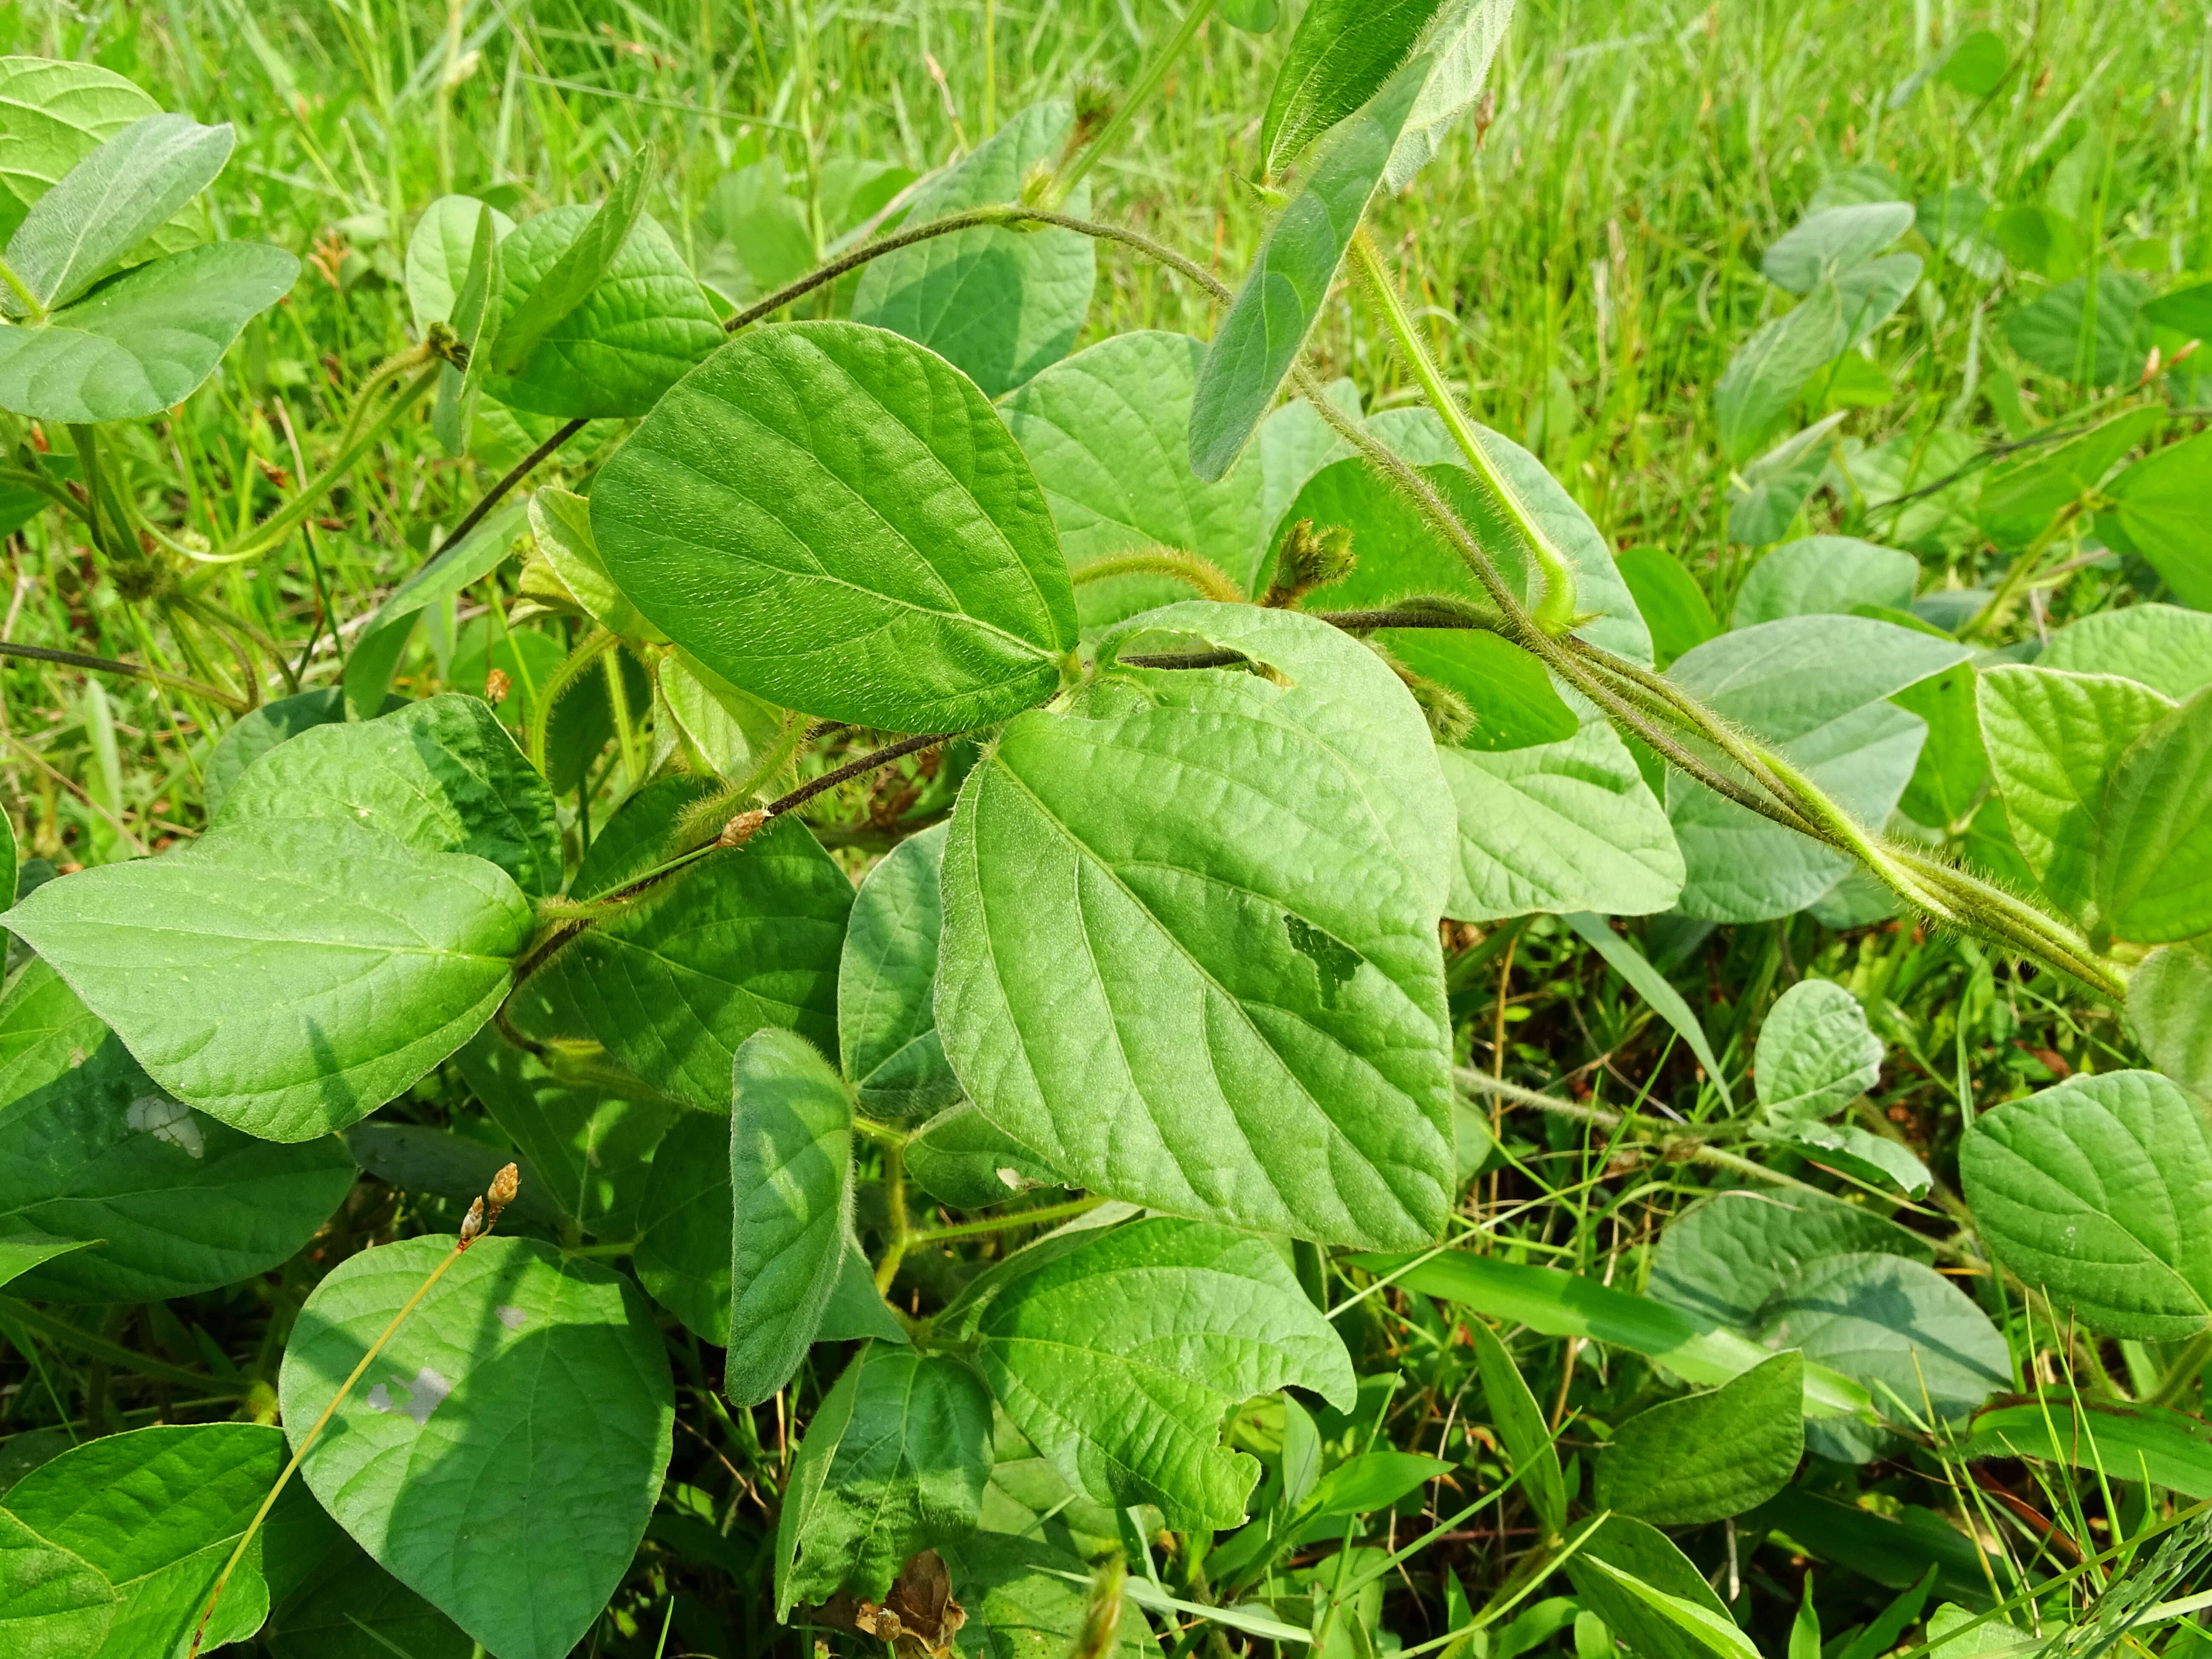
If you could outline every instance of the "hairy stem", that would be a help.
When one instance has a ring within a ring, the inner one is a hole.
[[[1215,0],[1190,0],[1180,26],[1152,61],[1147,65],[1091,140],[1053,180],[1047,203],[1056,208],[1119,137],[1136,109],[1150,99],[1214,9]]]
[[[1096,1195],[972,1222],[911,1231],[907,1237],[908,1246],[992,1235],[1024,1226],[1065,1220],[1086,1212],[1106,1201]]]
[[[542,775],[546,770],[546,746],[551,716],[561,698],[593,663],[620,644],[619,636],[603,628],[594,632],[572,651],[539,694],[531,718],[528,733],[528,758]]]
[[[1172,578],[1194,589],[1205,599],[1229,604],[1244,603],[1248,598],[1218,567],[1196,554],[1168,548],[1152,551],[1115,556],[1078,567],[1070,573],[1076,586],[1116,576],[1136,574],[1153,574]]]

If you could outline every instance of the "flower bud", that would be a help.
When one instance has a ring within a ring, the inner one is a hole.
[[[461,1225],[458,1249],[465,1250],[482,1234],[485,1224],[485,1208],[483,1200],[480,1197],[473,1201]]]

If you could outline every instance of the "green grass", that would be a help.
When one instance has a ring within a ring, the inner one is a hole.
[[[1753,0],[1705,11],[1628,1],[1525,5],[1493,72],[1495,116],[1479,139],[1470,125],[1381,221],[1439,356],[1478,417],[1534,447],[1616,544],[1664,546],[1702,580],[1723,615],[1750,551],[1726,541],[1728,467],[1715,446],[1710,387],[1734,350],[1789,300],[1760,279],[1757,257],[1839,170],[1884,166],[1913,200],[1968,185],[1999,206],[2035,200],[2085,135],[2113,143],[2094,258],[2168,288],[2212,266],[2203,167],[2212,143],[2212,35],[2200,10],[2058,0],[1982,9]],[[709,198],[730,168],[773,156],[812,193],[838,158],[879,159],[926,172],[1035,99],[1127,84],[1174,26],[1167,7],[1130,0],[1026,3],[499,3],[191,0],[71,8],[27,0],[0,19],[4,50],[100,60],[201,119],[235,121],[240,145],[219,192],[223,234],[273,240],[311,261],[290,301],[252,327],[215,385],[131,441],[144,503],[216,544],[271,509],[331,454],[358,386],[412,337],[401,280],[406,236],[422,205],[448,190],[488,195],[517,215],[598,197],[638,145],[659,146],[666,168],[658,214],[697,264],[710,257]],[[1643,942],[1693,998],[1727,1068],[1740,1078],[1759,1019],[1782,987],[1814,969],[1850,986],[1892,1046],[1875,1119],[1930,1153],[1942,1177],[1963,1110],[2131,1054],[2112,1014],[2055,1001],[1972,944],[1894,926],[1833,933],[1803,918],[1717,934],[1658,921]],[[201,827],[200,769],[219,714],[185,698],[11,659],[0,668],[0,793],[32,853],[62,865],[128,857]],[[1718,1103],[1646,1008],[1565,930],[1547,921],[1458,941],[1454,1004],[1472,1063],[1620,1105],[1638,1095],[1694,1120]],[[222,577],[214,595],[280,642],[303,686],[333,682],[332,631],[362,618],[535,435],[458,462],[409,420],[283,555]],[[1849,436],[1899,459],[1905,489],[1942,475],[1948,451],[2033,436],[2100,399],[2016,358],[2002,322],[2043,283],[1941,259],[1875,346],[1896,397],[1847,416]],[[1262,223],[1246,177],[1282,34],[1255,40],[1214,21],[1093,175],[1096,217],[1135,225],[1236,279]],[[648,1655],[672,1589],[678,1652],[767,1652],[768,1502],[789,1428],[780,1405],[680,1446],[666,1512],[724,1534],[725,1552],[674,1543],[642,1559],[595,1650]],[[1520,1170],[1475,1187],[1469,1209],[1544,1261],[1631,1278],[1660,1224],[1703,1187],[1692,1166],[1625,1153],[1562,1118],[1504,1120]],[[6,639],[197,672],[186,642],[155,631],[50,514],[9,539]],[[1400,1446],[1496,1460],[1467,1437],[1470,1361],[1433,1314],[1370,1298],[1350,1319],[1374,1369],[1403,1369],[1384,1421]],[[1874,1510],[1962,1509],[2032,1574],[2071,1565],[1998,1504],[1887,1463],[1835,1476],[1832,1494]],[[121,1410],[134,1425],[164,1406],[113,1403],[106,1363],[43,1344],[51,1382],[9,1360],[0,1431]],[[513,566],[434,617],[402,684],[481,690],[485,639],[513,592]],[[1207,332],[1203,297],[1109,250],[1085,341],[1141,326]],[[1956,586],[1990,580],[1973,538],[1924,511],[1903,527],[1840,490],[1815,498],[1805,526],[1907,540]],[[1478,1532],[1391,1581],[1389,1622],[1410,1645],[1441,1631],[1450,1570],[1480,1599],[1501,1540]],[[1589,1418],[1626,1414],[1597,1356],[1546,1344],[1521,1351],[1540,1401],[1586,1447]],[[264,1370],[302,1285],[199,1297],[190,1316],[209,1342]],[[1813,1537],[1748,1548],[1734,1577],[1762,1648],[1782,1650]],[[2023,68],[1984,103],[1934,83],[1892,97],[1943,44],[1978,26],[1996,29]],[[1383,406],[1413,395],[1404,369],[1340,307],[1316,337],[1317,365]],[[2028,1470],[2012,1488],[2097,1547],[2144,1521],[2138,1497],[2106,1514]],[[813,817],[832,842],[866,843],[869,798],[857,784],[827,795]],[[1831,1636],[1881,1605],[1868,1580],[1820,1571]],[[2087,570],[2047,596],[2052,620],[2100,605],[2127,572]],[[428,1086],[407,1109],[432,1122],[465,1115],[458,1087]],[[192,1339],[152,1322],[155,1345],[198,1366]],[[363,1238],[400,1226],[411,1209],[349,1219]]]

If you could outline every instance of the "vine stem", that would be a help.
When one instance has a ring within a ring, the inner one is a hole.
[[[1080,1199],[976,1221],[908,1231],[906,1239],[906,1246],[987,1236],[1026,1225],[1062,1221],[1085,1213],[1106,1201],[1103,1197],[1093,1195]]]
[[[186,1659],[198,1659],[207,1626],[232,1576],[273,1507],[325,1428],[351,1391],[427,1295],[474,1243],[487,1233],[515,1190],[516,1166],[509,1164],[495,1177],[491,1190],[494,1200],[487,1220],[483,1198],[477,1199],[456,1242],[398,1310],[310,1427],[252,1518],[217,1578],[193,1632]]]
[[[93,671],[147,679],[190,695],[204,697],[219,703],[240,714],[248,712],[249,705],[234,694],[191,678],[148,665],[68,651],[0,641],[0,654],[63,665]]]
[[[1076,586],[1124,574],[1153,574],[1176,580],[1197,591],[1203,598],[1222,603],[1243,604],[1248,598],[1218,567],[1197,554],[1164,549],[1111,556],[1087,563],[1071,571],[1073,581]]]

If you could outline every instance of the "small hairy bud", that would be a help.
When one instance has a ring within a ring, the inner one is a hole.
[[[511,690],[511,678],[505,670],[494,665],[487,673],[484,691],[485,701],[495,706],[504,701]]]
[[[1422,676],[1401,670],[1401,677],[1413,694],[1437,743],[1448,745],[1460,744],[1473,731],[1477,722],[1474,711],[1464,697],[1449,688]]]
[[[725,825],[717,838],[717,846],[726,848],[742,848],[768,821],[769,814],[762,809],[752,809],[732,817]]]
[[[460,1228],[459,1248],[465,1250],[483,1233],[485,1224],[485,1206],[483,1199],[479,1197],[472,1202]]]
[[[1118,103],[1115,89],[1095,80],[1080,81],[1073,91],[1073,122],[1070,140],[1071,149],[1081,147],[1093,138],[1112,117]]]
[[[1262,605],[1272,609],[1293,606],[1309,592],[1339,580],[1352,572],[1357,562],[1349,528],[1334,525],[1316,532],[1310,519],[1298,521],[1286,534],[1278,554],[1275,574]]]
[[[1083,1624],[1070,1650],[1070,1659],[1103,1659],[1115,1648],[1124,1599],[1122,1590],[1127,1569],[1122,1558],[1118,1553],[1098,1565],[1094,1573],[1086,1603]]]
[[[514,1200],[519,1189],[519,1166],[511,1161],[501,1168],[492,1180],[488,1193],[493,1216]]]

